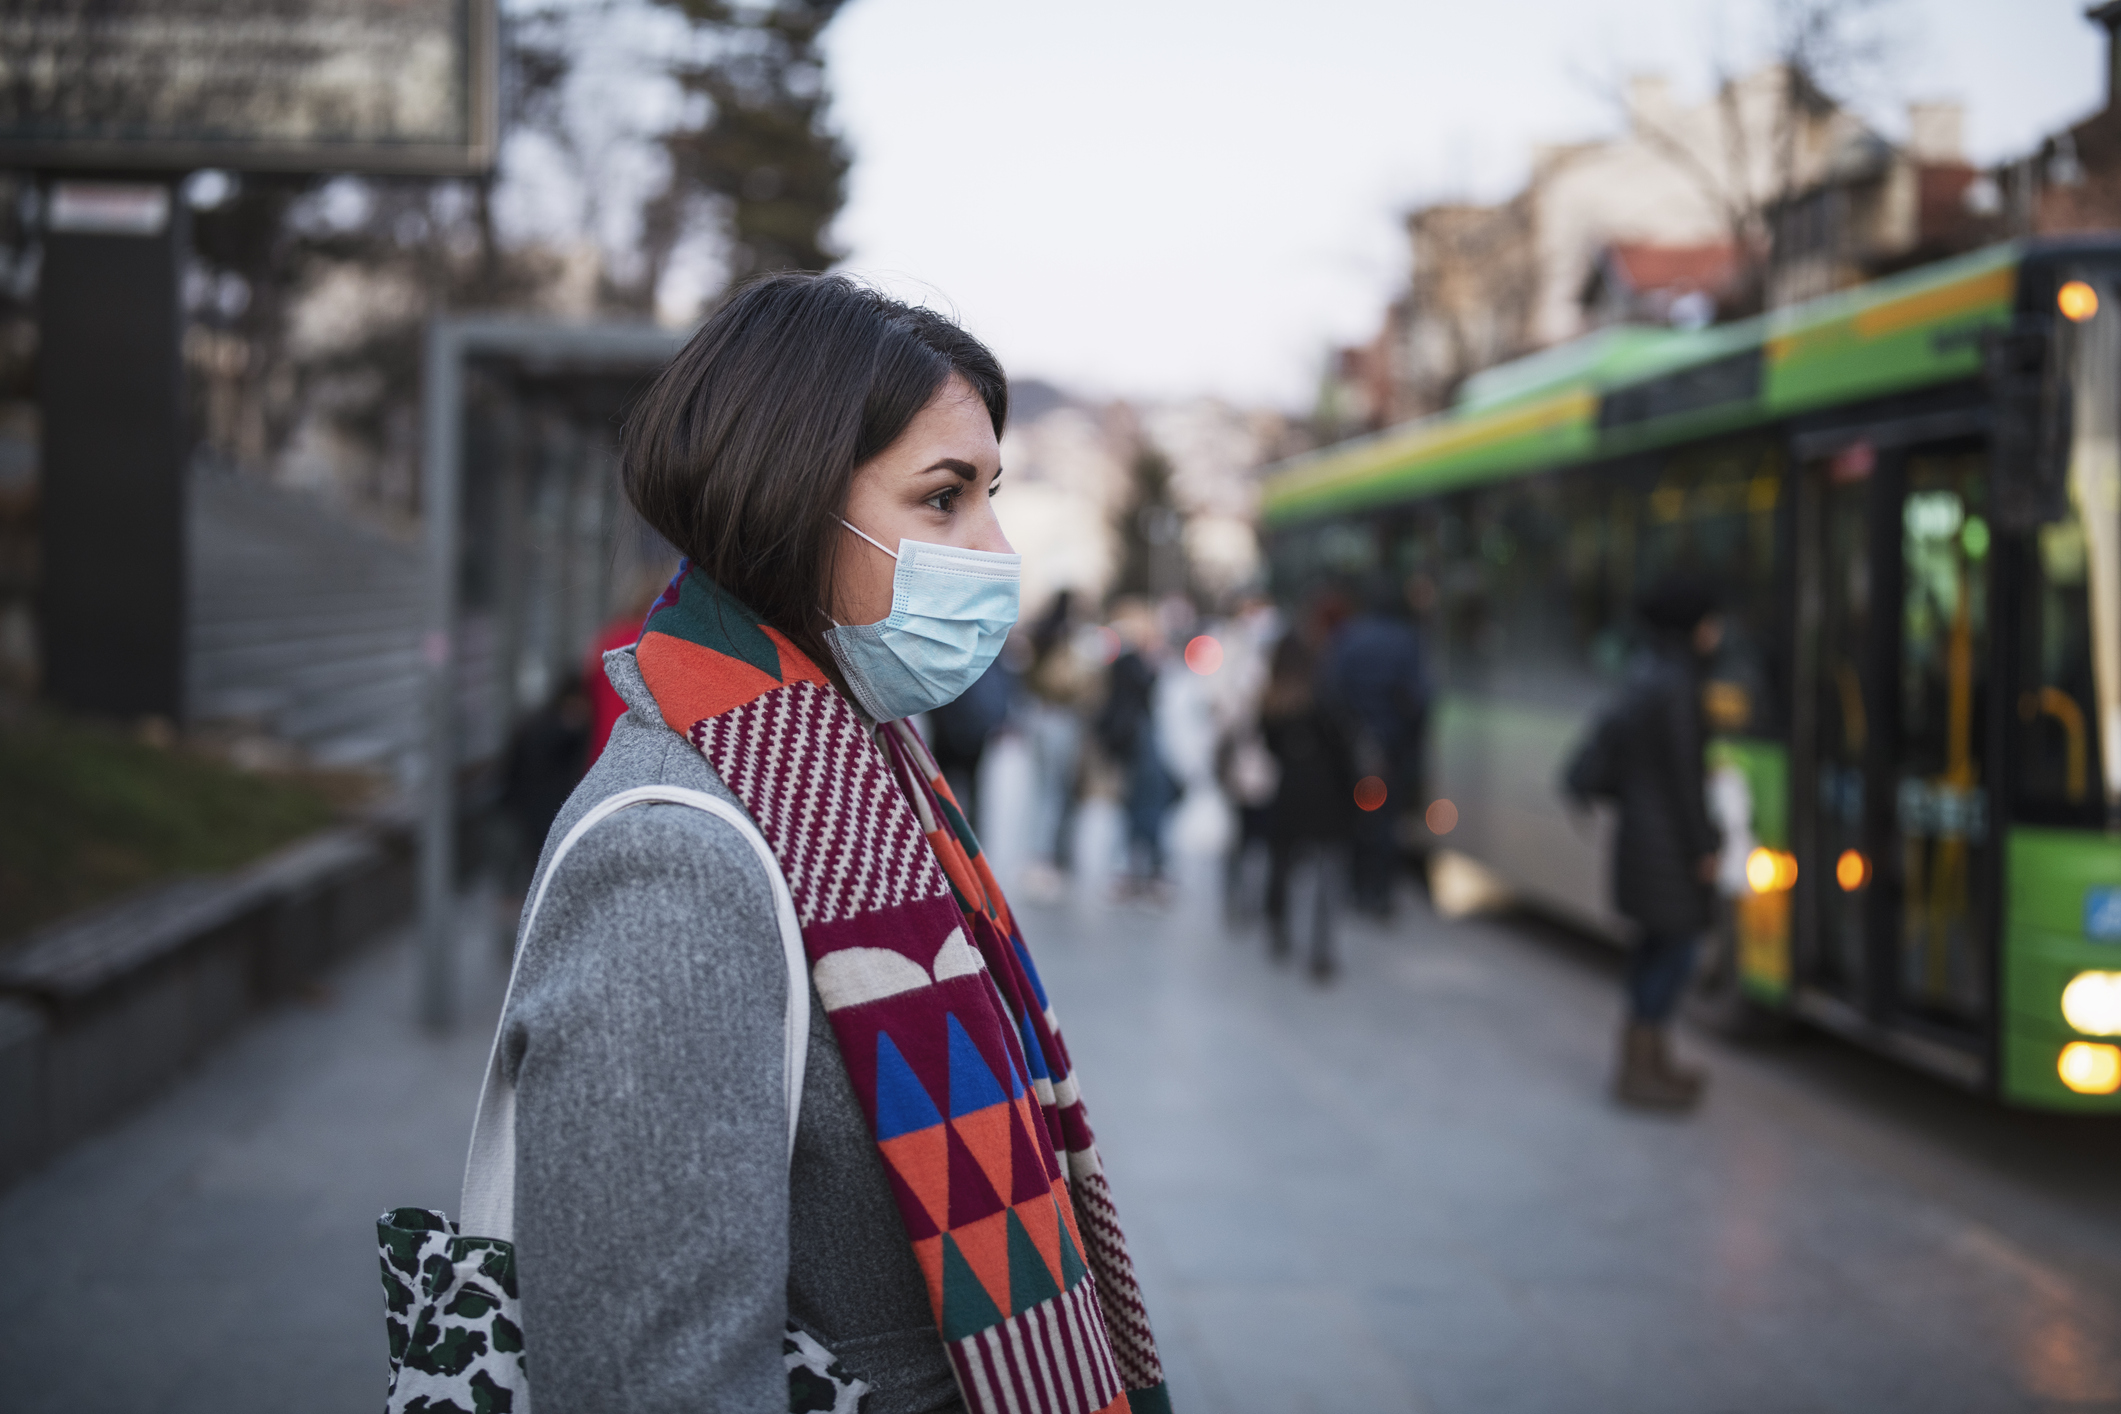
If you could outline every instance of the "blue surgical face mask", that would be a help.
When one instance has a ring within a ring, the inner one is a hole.
[[[823,636],[859,705],[877,721],[895,720],[943,706],[963,695],[992,665],[1019,613],[1020,555],[962,549],[902,539],[895,553],[842,518],[848,529],[896,560],[891,613],[875,624],[829,628]]]

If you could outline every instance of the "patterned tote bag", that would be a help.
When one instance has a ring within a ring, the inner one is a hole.
[[[528,1414],[531,1403],[512,1248],[515,1162],[514,1089],[502,1070],[498,1025],[474,1124],[461,1205],[461,1227],[433,1209],[401,1208],[383,1214],[377,1225],[391,1362],[385,1414]],[[622,810],[646,803],[671,803],[701,809],[733,825],[757,854],[772,889],[789,974],[784,1066],[791,1157],[799,1115],[810,1015],[809,970],[789,888],[765,839],[744,812],[715,796],[678,787],[646,786],[615,793],[592,808],[563,836],[533,900],[521,938],[526,945],[545,894],[569,850],[596,824]],[[790,1323],[783,1339],[792,1410],[855,1414],[868,1385],[849,1376],[822,1344]]]

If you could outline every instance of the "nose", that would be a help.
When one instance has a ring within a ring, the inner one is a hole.
[[[1014,553],[1013,547],[1003,531],[990,499],[981,497],[983,513],[977,518],[971,543],[965,548],[994,553]]]

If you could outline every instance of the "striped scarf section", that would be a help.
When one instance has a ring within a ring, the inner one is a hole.
[[[976,1414],[1169,1414],[1168,1392],[1138,1285],[1055,1015],[1015,921],[959,807],[921,739],[904,721],[873,729],[787,639],[688,566],[651,610],[636,658],[665,723],[696,747],[758,823],[790,885],[814,980],[877,1144],[966,1404]]]

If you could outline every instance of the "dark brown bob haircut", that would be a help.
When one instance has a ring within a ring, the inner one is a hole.
[[[955,373],[964,378],[986,406],[998,438],[1006,422],[1007,380],[994,354],[945,315],[895,300],[843,276],[781,271],[747,282],[720,305],[634,407],[622,431],[622,483],[641,517],[700,570],[822,664],[833,547],[856,468],[891,445]]]

